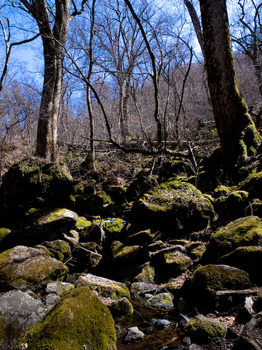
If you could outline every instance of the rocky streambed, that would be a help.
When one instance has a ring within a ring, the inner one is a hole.
[[[124,180],[102,184],[91,182],[75,183],[67,170],[56,165],[30,161],[24,161],[11,167],[4,177],[0,190],[1,204],[0,225],[0,349],[51,349],[86,349],[91,350],[134,349],[262,349],[262,276],[260,269],[262,262],[262,246],[261,195],[262,175],[258,170],[244,177],[233,186],[208,186],[208,195],[202,186],[211,179],[204,171],[198,187],[194,186],[187,177],[180,172],[164,179],[160,176],[139,176],[127,184]]]

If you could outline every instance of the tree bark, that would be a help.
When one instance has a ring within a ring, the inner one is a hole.
[[[230,170],[242,160],[251,155],[255,154],[260,144],[260,137],[248,112],[248,108],[239,91],[235,70],[227,12],[226,4],[226,0],[200,0],[200,6],[201,10],[205,53],[208,76],[208,82],[216,125],[220,139],[222,155],[222,159],[225,169]]]
[[[36,152],[37,157],[38,156],[55,162],[56,156],[57,130],[58,119],[59,115],[63,81],[63,71],[64,51],[70,18],[70,0],[56,1],[56,9],[55,22],[52,30],[50,23],[47,6],[45,0],[39,0],[34,3],[31,12],[38,25],[42,39],[44,51],[44,80],[41,103],[40,107],[37,133]]]

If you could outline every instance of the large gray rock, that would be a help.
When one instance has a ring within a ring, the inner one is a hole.
[[[19,291],[10,291],[0,296],[0,346],[1,350],[5,350],[9,349],[9,346],[13,344],[13,342],[21,336],[25,330],[42,319],[46,311],[46,309],[43,303],[29,294],[25,292]]]
[[[128,289],[124,283],[122,283],[102,277],[96,276],[92,274],[87,274],[83,276],[80,276],[76,283],[78,287],[79,286],[87,286],[92,290],[98,293],[99,296],[114,299],[119,299],[125,297],[130,298],[130,294]]]
[[[62,280],[66,277],[68,270],[67,266],[61,262],[53,258],[48,254],[39,249],[22,246],[17,246],[0,254],[0,286],[3,290],[14,289],[18,289],[25,290],[41,286],[52,280],[56,281],[58,280]]]

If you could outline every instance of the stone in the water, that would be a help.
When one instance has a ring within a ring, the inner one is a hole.
[[[154,296],[147,301],[148,305],[149,305],[152,307],[167,309],[169,309],[173,307],[173,295],[170,293],[161,293]]]
[[[173,323],[168,320],[164,319],[152,319],[151,322],[153,325],[160,329],[163,329],[171,326],[172,324]]]
[[[137,328],[139,327],[129,327],[123,341],[125,343],[130,343],[142,341],[144,337],[144,333]]]

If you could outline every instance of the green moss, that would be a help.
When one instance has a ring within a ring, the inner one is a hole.
[[[257,266],[262,266],[262,247],[254,246],[248,246],[246,247],[239,247],[232,252],[227,254],[220,258],[220,262],[228,265],[237,267],[244,270],[248,272],[250,277],[252,281],[258,285],[261,285],[262,281],[262,276],[257,270]]]
[[[239,190],[243,190],[249,192],[250,197],[253,198],[257,198],[262,199],[261,191],[262,181],[262,170],[261,172],[255,173],[250,174],[244,181],[239,184]]]
[[[134,203],[132,210],[135,225],[136,224],[141,221],[143,225],[151,228],[172,231],[184,231],[199,230],[204,228],[214,219],[215,215],[213,207],[208,198],[205,197],[196,187],[189,183],[175,180],[163,183],[148,192],[138,201]]]
[[[105,231],[105,233],[110,235],[111,236],[116,237],[120,235],[122,231],[126,229],[127,227],[127,222],[124,220],[120,218],[114,218],[110,219],[106,219],[104,222],[103,227]]]
[[[82,349],[103,350],[116,349],[116,338],[113,319],[107,307],[103,305],[97,297],[87,288],[83,287],[66,294],[44,318],[43,320],[30,328],[20,342],[27,344],[27,350],[84,350]]]
[[[217,249],[221,249],[221,252],[225,251],[229,251],[236,248],[240,246],[251,245],[262,245],[262,223],[259,217],[251,216],[249,217],[245,217],[234,221],[227,225],[223,228],[219,229],[213,236],[214,244]]]
[[[142,266],[142,270],[134,279],[134,281],[143,282],[153,282],[155,278],[155,271],[154,267],[150,266],[150,265],[151,264],[147,263]]]
[[[200,260],[201,256],[202,257],[206,250],[206,248],[205,244],[198,242],[194,242],[187,245],[187,249],[189,252],[188,254],[196,261]]]
[[[34,248],[30,248],[21,246],[17,246],[0,254],[0,273],[1,277],[0,282],[1,286],[5,289],[11,287],[21,289],[27,289],[43,285],[52,280],[62,280],[67,277],[68,269],[64,264],[50,257],[50,255],[46,254],[42,251]]]
[[[204,343],[210,342],[212,340],[217,341],[223,339],[227,331],[225,327],[221,324],[216,321],[203,316],[204,315],[199,315],[189,320],[185,327],[185,331],[188,336],[194,341],[201,344]]]
[[[172,294],[170,293],[161,293],[152,297],[147,300],[147,304],[150,306],[158,308],[169,309],[173,307],[173,300],[174,298]]]
[[[0,228],[0,242],[5,238],[6,238],[11,231],[10,229],[4,228]]]
[[[193,273],[191,281],[193,288],[204,291],[206,290],[211,292],[214,291],[224,290],[231,289],[244,289],[250,287],[251,285],[249,278],[248,273],[239,269],[224,265],[217,265],[209,264],[204,266],[200,267]]]
[[[75,225],[75,228],[80,230],[85,229],[91,228],[90,227],[92,224],[92,222],[87,220],[85,217],[79,217]]]
[[[224,185],[222,185],[218,186],[214,191],[214,194],[215,198],[222,196],[227,196],[231,191],[232,190],[228,187]]]

